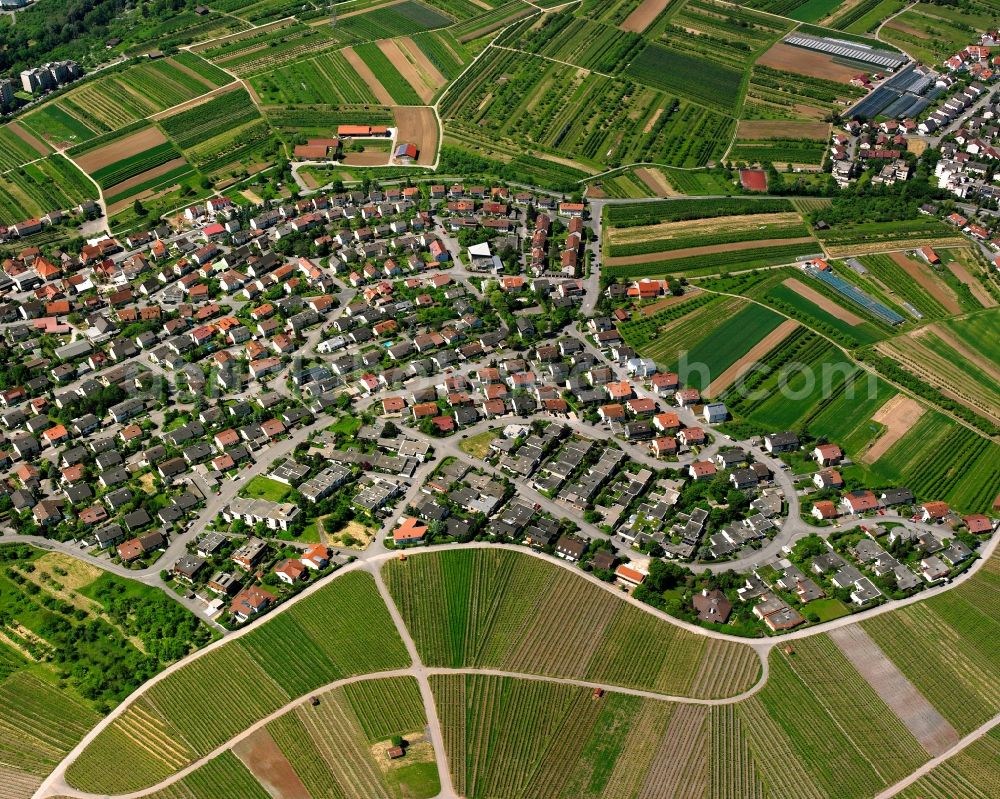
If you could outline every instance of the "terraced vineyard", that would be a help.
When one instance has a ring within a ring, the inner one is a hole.
[[[68,777],[73,784],[90,791],[123,792],[155,784],[177,769],[177,758],[149,757],[148,742],[154,731],[184,731],[167,737],[179,743],[178,760],[205,755],[291,699],[347,676],[407,666],[406,653],[370,576],[354,572],[340,578],[244,635],[234,644],[211,650],[150,688],[142,698],[142,713],[152,718],[145,726],[145,735],[128,735],[131,719],[115,719],[69,768]],[[142,762],[141,769],[119,764]],[[367,620],[363,626],[356,625],[358,617]]]
[[[475,666],[598,681],[686,696],[729,696],[747,689],[757,678],[759,663],[752,650],[739,644],[710,642],[624,603],[568,571],[525,554],[503,550],[474,550],[413,556],[406,563],[388,562],[383,575],[426,664],[446,667]]]

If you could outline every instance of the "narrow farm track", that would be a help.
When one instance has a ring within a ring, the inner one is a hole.
[[[891,799],[926,775],[939,765],[961,752],[969,746],[983,737],[1000,724],[1000,715],[997,715],[963,738],[952,747],[940,755],[930,760],[911,774],[899,782],[876,795],[873,799]]]
[[[486,543],[452,544],[426,548],[423,552],[498,547],[513,550],[548,561],[598,585],[603,589],[665,621],[705,636],[743,643],[755,650],[761,660],[761,674],[756,684],[739,695],[722,699],[696,699],[639,691],[605,683],[485,669],[449,669],[424,667],[419,659],[414,642],[378,573],[382,564],[397,557],[396,553],[384,552],[365,560],[357,560],[311,586],[268,616],[281,613],[343,574],[360,570],[372,573],[413,662],[410,668],[366,674],[336,681],[291,701],[196,762],[189,765],[158,785],[145,790],[121,795],[124,799],[137,799],[173,783],[289,710],[307,701],[310,696],[348,684],[388,677],[414,677],[419,681],[442,781],[441,799],[458,798],[450,782],[440,725],[428,681],[430,674],[478,674],[550,682],[578,687],[597,688],[661,701],[714,706],[733,705],[757,693],[768,682],[768,654],[776,643],[808,637],[844,627],[951,590],[976,573],[992,556],[1000,540],[994,537],[973,567],[949,584],[928,590],[909,598],[776,638],[762,640],[738,638],[689,624],[654,609],[560,559],[513,545],[499,545]],[[65,780],[65,770],[97,736],[155,684],[211,650],[256,629],[258,621],[173,664],[148,682],[95,726],[46,779],[34,794],[34,799],[68,795],[80,799],[95,799],[103,795],[86,793],[70,787]],[[1000,721],[999,716],[931,762],[941,762],[983,735]],[[912,775],[912,783],[926,772],[920,771]],[[897,791],[907,787],[902,783],[891,790]],[[878,798],[893,796],[888,792]]]
[[[381,575],[381,569],[376,566],[369,569],[374,576],[377,588],[403,641],[412,660],[411,674],[417,679],[428,724],[429,736],[433,747],[441,785],[441,790],[437,799],[459,799],[452,782],[446,755],[442,729],[438,715],[437,708],[428,678],[429,671],[424,667],[411,634],[404,623],[401,615]]]

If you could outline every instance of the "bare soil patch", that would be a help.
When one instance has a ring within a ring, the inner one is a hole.
[[[408,36],[397,41],[399,45],[411,58],[422,72],[423,77],[430,87],[436,90],[445,85],[447,80],[419,47]]]
[[[923,139],[913,137],[907,140],[907,151],[918,157],[925,152],[929,145],[927,141]]]
[[[846,83],[858,73],[858,69],[835,62],[832,57],[820,53],[778,42],[767,51],[758,59],[757,63],[771,68],[808,76]]]
[[[948,286],[940,282],[927,265],[912,259],[901,252],[895,252],[890,255],[894,262],[906,271],[909,276],[936,299],[951,314],[958,314],[962,310],[955,295]]]
[[[789,336],[799,324],[793,320],[786,320],[755,345],[741,358],[724,371],[707,387],[705,394],[710,397],[717,397],[746,372],[750,367],[758,362]]]
[[[150,116],[150,119],[157,121],[175,115],[180,112],[185,111],[203,104],[221,95],[235,90],[243,85],[240,81],[234,80],[233,82],[184,103],[165,110]],[[252,93],[248,83],[245,87]]]
[[[621,23],[620,29],[627,32],[643,33],[650,25],[666,8],[672,0],[645,0]]]
[[[640,167],[635,169],[635,175],[652,191],[658,196],[666,197],[677,196],[680,193],[673,189],[660,171],[656,169]]]
[[[879,696],[899,718],[924,748],[932,757],[940,755],[959,742],[959,735],[951,725],[916,688],[859,625],[855,624],[833,630],[830,634],[832,640]]]
[[[975,299],[985,308],[989,308],[996,307],[998,303],[986,290],[980,281],[973,276],[966,268],[966,267],[957,261],[951,261],[947,266],[954,275],[963,283],[968,286]]]
[[[830,124],[816,121],[800,120],[741,120],[738,125],[737,138],[741,140],[762,140],[778,138],[811,139],[826,141],[830,134]]]
[[[427,166],[434,165],[437,153],[438,131],[433,109],[419,106],[395,106],[392,110],[396,121],[397,131],[397,141],[416,144],[418,151],[417,164]]]
[[[585,190],[585,196],[589,198],[599,199],[607,196],[604,190],[596,184],[588,184]]]
[[[885,430],[859,458],[862,463],[874,463],[910,430],[925,411],[924,407],[906,395],[897,394],[886,402],[872,417],[872,421],[884,426]]]
[[[796,237],[791,238],[748,241],[688,248],[634,256],[621,256],[606,258],[605,263],[609,265],[629,265],[660,261],[666,261],[701,255],[744,251],[756,249],[763,247],[780,246],[813,242],[813,237]]]
[[[186,163],[183,158],[175,158],[155,168],[139,174],[119,184],[114,185],[105,191],[106,196],[114,196],[119,194],[154,178],[158,177],[182,166]]]
[[[643,307],[641,311],[642,314],[648,316],[655,314],[656,312],[691,299],[702,292],[701,288],[691,287],[682,295],[668,297]]]
[[[261,728],[235,745],[232,750],[274,799],[312,799],[310,794],[285,756],[281,751],[266,728]]]
[[[113,142],[105,146],[81,155],[75,159],[78,166],[87,173],[91,173],[96,170],[146,151],[167,141],[166,137],[155,127],[151,127]]]
[[[404,0],[392,0],[389,2],[378,5],[367,6],[355,11],[351,11],[337,15],[339,19],[342,19],[370,12],[375,10],[400,4]],[[329,20],[325,19],[318,24],[329,24]]]
[[[646,124],[643,129],[643,133],[646,134],[650,133],[661,115],[662,115],[664,109],[661,107],[657,108],[654,114]]]
[[[8,130],[37,151],[40,156],[44,156],[50,152],[50,148],[32,134],[15,122],[10,122],[8,125]]]
[[[392,97],[365,62],[357,54],[351,47],[345,47],[341,52],[361,78],[372,91],[379,103],[385,105],[391,105],[394,101]]]
[[[881,342],[876,345],[876,351],[891,358],[902,368],[934,388],[941,394],[961,404],[975,413],[995,423],[1000,424],[1000,404],[997,400],[998,394],[996,389],[984,385],[967,374],[963,364],[940,354],[919,340],[928,329],[924,328],[907,335]]]
[[[429,103],[433,98],[436,87],[429,85],[429,79],[425,78],[408,56],[397,44],[393,39],[376,41],[377,46],[395,67],[414,90],[424,103]]]
[[[851,325],[858,325],[864,323],[863,319],[812,288],[806,285],[796,278],[787,278],[783,284],[828,313]]]
[[[713,218],[663,222],[650,225],[625,228],[610,228],[607,234],[608,242],[612,244],[639,243],[658,240],[668,240],[678,237],[689,237],[694,233],[701,235],[707,235],[725,232],[729,233],[753,231],[765,226],[786,225],[801,223],[801,217],[795,212],[773,214],[751,214]]]
[[[259,205],[263,205],[263,200],[260,196],[250,189],[247,189],[240,192],[242,196],[252,203]]]
[[[389,156],[387,153],[374,151],[370,152],[358,152],[346,153],[342,160],[342,164],[353,166],[383,166],[387,165]]]

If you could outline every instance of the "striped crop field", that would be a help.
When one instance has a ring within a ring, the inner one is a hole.
[[[412,799],[428,799],[439,792],[440,784],[431,744],[423,735],[427,721],[416,681],[412,678],[391,678],[364,681],[328,691],[317,696],[318,705],[304,704],[268,724],[267,729],[311,796],[352,797],[359,799],[395,799],[400,796]],[[398,761],[390,761],[385,754],[388,741],[396,735],[407,741],[406,757]]]
[[[426,665],[449,667],[480,667],[575,678],[687,696],[708,697],[731,696],[749,688],[757,678],[760,664],[753,650],[743,644],[708,640],[627,604],[605,590],[564,569],[525,554],[510,551],[477,549],[416,555],[404,563],[391,561],[382,568],[385,580]]]
[[[410,661],[370,574],[352,571],[257,626],[233,642],[206,652],[148,689],[128,711],[103,730],[69,768],[68,780],[93,792],[121,793],[155,784],[199,756],[203,756],[290,701],[344,677],[406,667]],[[172,742],[155,751],[148,742],[162,739]]]

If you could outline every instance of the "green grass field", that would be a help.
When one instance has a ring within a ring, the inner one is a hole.
[[[524,554],[507,551],[474,550],[416,555],[404,562],[388,562],[383,568],[384,577],[426,664],[452,667],[475,666],[597,680],[678,695],[725,696],[745,690],[757,677],[759,663],[750,649],[741,644],[709,641],[629,606],[603,590],[558,567]]]
[[[282,502],[291,493],[292,487],[262,475],[257,475],[240,492],[245,496],[256,499],[265,499],[274,502]]]

